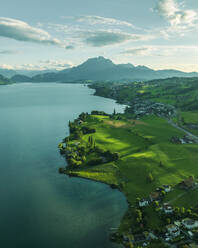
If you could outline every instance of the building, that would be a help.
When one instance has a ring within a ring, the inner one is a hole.
[[[175,211],[174,210],[171,205],[167,204],[169,203],[164,203],[163,206],[163,210],[165,214],[171,214]]]
[[[196,182],[193,176],[191,176],[189,177],[180,183],[180,187],[184,189],[189,189],[193,188],[196,184]]]
[[[160,192],[152,192],[150,195],[150,200],[153,201],[159,200],[160,196]]]
[[[185,218],[187,219],[183,219],[182,222],[183,226],[188,229],[193,229],[198,227],[198,221],[190,219],[191,218]]]
[[[179,227],[181,226],[181,222],[177,220],[178,221],[174,221],[174,224]]]
[[[169,233],[172,237],[176,237],[180,235],[180,231],[178,227],[176,225],[172,224],[168,225],[167,224],[166,228]]]
[[[149,205],[149,201],[145,199],[141,199],[139,202],[139,206],[142,207],[148,206]]]
[[[164,191],[167,193],[171,191],[171,186],[169,185],[163,185]]]

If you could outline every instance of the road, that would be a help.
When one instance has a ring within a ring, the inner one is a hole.
[[[172,120],[168,119],[167,118],[168,123],[179,130],[182,131],[190,137],[192,137],[196,142],[197,144],[198,142],[198,136],[195,135],[181,127],[174,123]]]

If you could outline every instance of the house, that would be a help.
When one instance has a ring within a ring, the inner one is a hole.
[[[167,224],[166,228],[169,233],[172,237],[176,237],[180,235],[180,231],[178,227],[176,225],[172,224],[168,225]]]
[[[192,232],[190,231],[188,231],[188,234],[191,239],[193,236],[194,236]]]
[[[132,242],[137,243],[141,243],[145,242],[149,240],[149,236],[147,232],[144,232],[141,234],[134,235],[134,241]]]
[[[83,121],[81,120],[79,120],[77,121],[78,125],[84,124],[83,123]]]
[[[193,220],[189,218],[186,218],[182,220],[182,223],[185,228],[189,229],[193,229],[198,227],[198,221]]]
[[[196,182],[193,176],[191,176],[189,177],[180,183],[180,187],[184,189],[189,189],[193,188],[196,184]]]
[[[145,199],[141,199],[139,202],[139,206],[142,207],[148,206],[149,205],[149,201]]]
[[[174,221],[174,224],[179,227],[181,226],[181,222],[177,220],[178,221]]]
[[[163,206],[163,210],[165,214],[172,214],[174,210],[171,205],[167,204],[169,203],[164,203]]]
[[[160,197],[160,192],[152,192],[150,195],[150,199],[151,201],[155,201],[159,199]]]
[[[171,191],[171,186],[169,185],[163,185],[164,191],[167,193]]]

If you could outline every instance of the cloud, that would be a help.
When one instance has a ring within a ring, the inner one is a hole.
[[[136,41],[152,39],[152,37],[150,36],[137,34],[133,34],[113,31],[109,31],[103,30],[105,31],[99,30],[101,31],[91,31],[83,32],[81,33],[81,37],[85,39],[82,41],[88,45],[95,47],[101,47],[109,45],[113,45],[129,41]]]
[[[67,50],[72,50],[76,48],[72,45],[69,45],[64,48]]]
[[[158,0],[158,2],[154,10],[161,16],[165,18],[170,24],[172,26],[179,26],[184,28],[192,26],[194,26],[196,20],[198,20],[198,13],[195,11],[191,9],[183,10],[176,0]]]
[[[61,42],[58,40],[51,37],[49,33],[39,28],[35,28],[24,22],[19,20],[8,18],[0,17],[0,36],[13,39],[18,41],[29,42],[33,42],[41,44],[45,44],[52,45],[61,46]]]
[[[3,64],[0,65],[0,68],[6,69],[21,70],[30,70],[28,71],[36,70],[40,71],[45,70],[61,70],[73,67],[75,65],[71,62],[66,60],[41,60],[37,62],[39,63],[33,64],[29,63],[17,65],[13,65]]]
[[[79,16],[75,16],[65,17],[62,18],[69,19],[82,23],[85,22],[91,25],[101,24],[105,25],[120,26],[125,26],[133,28],[137,28],[134,25],[126,21],[124,21],[112,18],[108,18],[99,16],[91,15],[83,15]]]
[[[5,64],[1,64],[0,67],[0,69],[6,69],[10,70],[14,69],[12,65]]]
[[[184,58],[185,57],[187,53],[187,55],[191,54],[195,54],[194,55],[198,53],[198,46],[178,45],[172,45],[174,46],[168,45],[147,45],[149,46],[139,47],[134,47],[130,49],[126,49],[119,54],[123,54],[127,56],[132,56],[130,55],[137,56],[154,56],[166,58],[168,57],[175,58],[179,55],[183,54]]]
[[[66,60],[41,60],[40,63],[40,67],[44,69],[53,69],[60,70],[73,67],[75,65],[71,62]]]
[[[122,54],[126,54],[139,56],[143,56],[148,55],[153,51],[156,49],[152,47],[144,47],[140,48],[134,48],[126,50],[120,53]]]
[[[12,50],[0,50],[0,54],[2,55],[6,55],[15,54],[19,52]]]

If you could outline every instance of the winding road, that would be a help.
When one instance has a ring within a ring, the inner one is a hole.
[[[195,135],[181,127],[176,124],[171,120],[169,119],[167,119],[168,123],[179,130],[184,132],[185,133],[189,136],[193,138],[196,142],[197,144],[198,142],[198,136]]]

